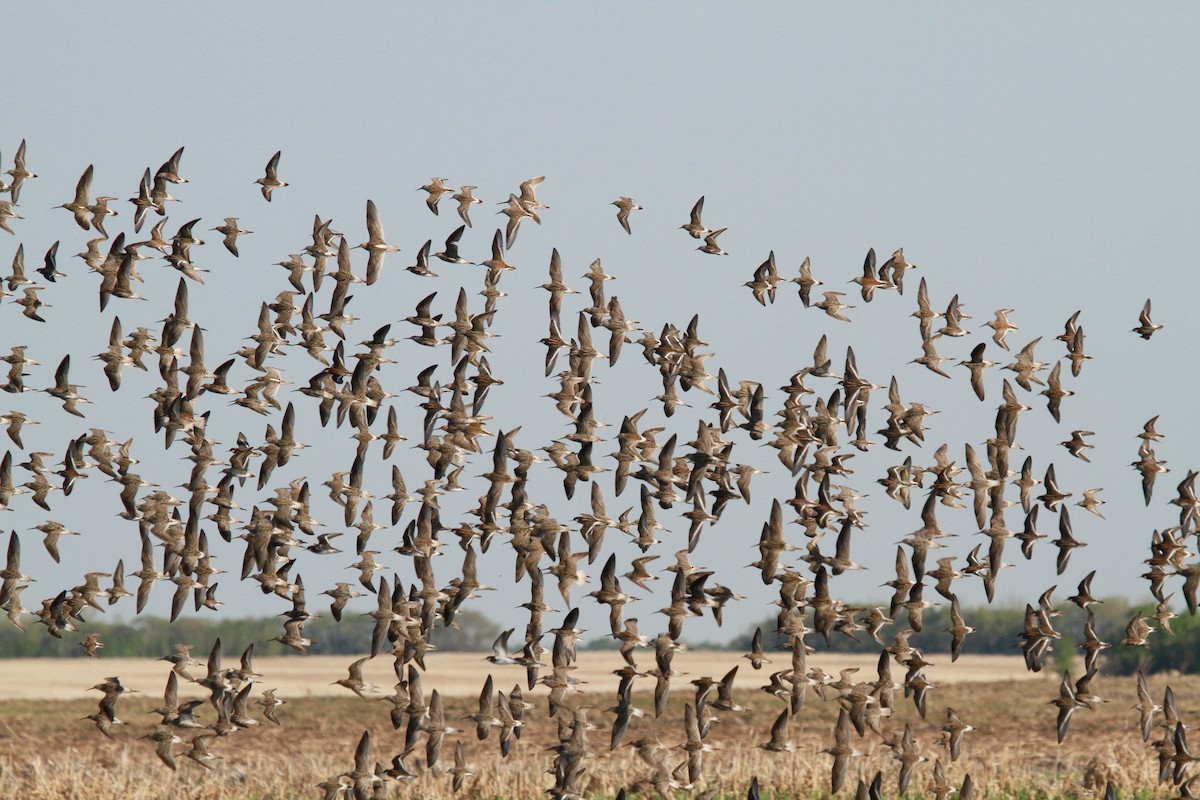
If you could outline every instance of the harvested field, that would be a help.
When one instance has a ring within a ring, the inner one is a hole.
[[[32,800],[86,796],[91,800],[173,797],[237,800],[259,797],[317,796],[316,783],[352,768],[355,745],[364,730],[372,731],[372,759],[387,765],[403,748],[404,734],[390,725],[387,703],[362,701],[330,682],[345,674],[344,659],[263,659],[254,666],[266,676],[260,684],[290,701],[279,710],[280,728],[266,722],[213,742],[209,749],[219,757],[210,773],[182,756],[174,773],[155,758],[153,743],[138,738],[152,731],[167,665],[117,661],[1,662],[6,699],[0,702],[0,796]],[[1050,796],[1099,787],[1111,778],[1127,797],[1133,791],[1153,793],[1158,763],[1154,750],[1138,735],[1133,678],[1097,678],[1093,689],[1107,700],[1094,711],[1077,710],[1064,745],[1055,744],[1056,675],[1026,675],[1016,658],[963,657],[930,695],[927,719],[920,719],[911,701],[898,696],[895,716],[883,722],[884,733],[896,736],[910,723],[922,757],[909,794],[928,792],[934,759],[941,759],[953,784],[969,772],[977,785],[1006,795],[1034,788]],[[437,768],[413,781],[388,782],[393,797],[449,798],[454,743],[461,740],[478,775],[467,779],[466,797],[537,797],[549,784],[556,722],[547,718],[544,686],[525,694],[538,708],[529,712],[525,733],[505,761],[498,758],[496,733],[481,743],[465,715],[474,710],[473,694],[490,671],[501,691],[524,679],[523,670],[490,666],[477,654],[440,654],[429,659],[424,693],[436,688],[446,697],[446,721],[460,731],[447,735]],[[783,703],[761,692],[770,667],[756,673],[743,660],[734,694],[744,713],[720,712],[709,739],[719,749],[705,756],[703,778],[695,792],[719,787],[741,797],[753,775],[778,796],[820,796],[827,792],[831,759],[820,751],[828,746],[838,707],[812,691],[787,732],[797,752],[781,755],[759,749]],[[675,667],[691,674],[674,680],[669,710],[656,721],[648,694],[636,697],[648,717],[633,720],[624,743],[654,734],[669,749],[683,742],[683,702],[694,698],[691,676],[718,674],[739,660],[734,653],[680,653]],[[598,727],[587,738],[598,754],[587,762],[592,797],[611,797],[618,787],[651,776],[631,746],[609,752],[611,690],[587,691],[588,720]],[[79,690],[113,673],[141,693],[122,698],[115,740],[106,740],[84,716],[94,711],[97,694]],[[888,794],[894,793],[898,764],[881,738],[869,732],[852,743],[863,755],[851,760],[850,782],[882,769]],[[979,730],[968,733],[962,757],[951,765],[946,747],[939,743],[947,706]],[[601,677],[614,663],[613,654],[581,653],[579,675]],[[863,677],[874,678],[874,660],[813,657],[826,672],[859,665]],[[1200,679],[1170,678],[1185,718],[1195,717],[1187,699],[1196,696]],[[420,773],[426,759],[424,735],[406,761]],[[390,688],[389,668],[366,670],[367,679]],[[205,690],[184,685],[181,696],[202,697]],[[1161,697],[1166,680],[1151,679],[1151,692]],[[672,749],[670,763],[683,761],[684,752]],[[650,690],[652,679],[635,683],[641,693]],[[205,704],[200,721],[211,722],[212,710]],[[29,697],[36,690],[57,700]]]
[[[166,663],[143,659],[0,659],[0,700],[65,700],[97,696],[87,688],[108,676],[120,676],[124,684],[145,693],[160,693],[169,667]],[[339,656],[254,658],[255,669],[264,675],[264,686],[277,689],[281,697],[342,697],[348,691],[332,683],[345,675],[352,657]],[[522,679],[523,670],[515,667],[494,668],[486,662],[484,653],[439,653],[426,655],[428,670],[427,691],[436,687],[444,697],[477,696],[484,677],[490,670],[497,676],[511,673],[513,681]],[[948,655],[925,672],[934,683],[942,683],[1045,680],[1043,676],[1027,672],[1020,656],[963,655],[951,669]],[[740,663],[743,675],[751,671],[748,662],[738,653],[723,651],[682,651],[675,658],[673,668],[684,673],[683,682],[704,675],[718,677]],[[611,673],[623,663],[615,651],[581,651],[575,678],[608,689],[612,682]],[[878,656],[827,653],[812,656],[809,663],[835,675],[844,668],[859,668],[863,674],[873,673]],[[364,664],[363,678],[386,689],[396,682],[389,659],[379,658]],[[651,691],[653,682],[635,682],[635,691]],[[778,669],[786,668],[787,654],[781,654]],[[193,654],[201,662],[206,655],[202,652]]]

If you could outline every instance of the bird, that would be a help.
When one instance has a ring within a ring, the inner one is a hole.
[[[508,640],[516,629],[510,628],[500,634],[492,644],[492,655],[487,656],[487,660],[496,665],[514,665],[522,663],[512,657],[508,648]]]
[[[1071,439],[1061,443],[1073,456],[1087,462],[1091,462],[1084,452],[1088,449],[1093,449],[1095,446],[1086,441],[1086,437],[1095,435],[1093,431],[1079,430],[1075,430],[1071,432]]]
[[[237,245],[238,236],[252,234],[254,232],[240,228],[238,218],[234,217],[225,217],[223,225],[210,229],[223,234],[223,243],[227,250],[235,257],[239,257],[239,253]]]
[[[985,323],[985,327],[989,327],[993,329],[993,334],[992,339],[995,344],[1005,350],[1010,350],[1005,340],[1005,338],[1010,331],[1019,330],[1019,327],[1010,322],[1007,315],[1015,312],[1013,308],[1002,308],[995,311],[995,318],[989,322]]]
[[[610,204],[618,208],[617,218],[619,223],[628,235],[632,233],[629,221],[629,217],[632,212],[636,210],[643,210],[642,206],[635,203],[631,198],[622,196]]]
[[[169,768],[174,771],[177,769],[172,746],[176,744],[182,744],[183,740],[168,727],[161,724],[155,731],[142,737],[155,742],[155,752],[159,759]]]
[[[379,687],[362,680],[362,664],[371,660],[371,656],[362,656],[359,660],[352,663],[349,668],[349,676],[335,680],[333,686],[344,686],[365,700],[368,693],[379,691]]]
[[[418,188],[418,191],[423,191],[427,192],[426,205],[433,214],[438,215],[438,205],[442,195],[448,193],[453,192],[453,189],[445,185],[447,178],[440,178],[436,177],[430,179],[430,183]]]
[[[85,416],[77,408],[77,404],[91,402],[78,394],[77,390],[84,387],[70,383],[69,375],[70,363],[70,354],[64,356],[55,372],[55,385],[45,390],[50,395],[62,401],[64,411],[79,417]]]
[[[848,771],[850,758],[860,755],[850,744],[851,723],[845,707],[839,709],[839,715],[835,727],[835,741],[834,745],[821,751],[834,757],[831,771],[831,792],[835,794],[844,786]]]
[[[1063,389],[1061,383],[1061,372],[1062,362],[1056,362],[1048,377],[1048,387],[1039,393],[1046,396],[1048,409],[1056,422],[1061,422],[1061,414],[1060,405],[1063,398],[1075,395],[1074,390]]]
[[[24,181],[39,176],[35,173],[31,172],[27,169],[26,158],[27,153],[26,142],[23,138],[14,156],[14,163],[12,168],[4,173],[12,177],[12,181],[8,188],[12,203],[17,205]]]
[[[956,662],[961,652],[962,645],[967,635],[976,632],[976,628],[966,625],[963,619],[959,602],[957,595],[953,595],[951,599],[951,626],[945,631],[950,633],[952,638],[951,647],[951,662]]]
[[[1070,721],[1074,711],[1078,706],[1073,685],[1068,672],[1064,672],[1063,678],[1059,687],[1059,696],[1050,702],[1058,708],[1056,730],[1057,740],[1060,745],[1065,738],[1068,730]]]
[[[74,198],[69,202],[56,207],[71,211],[78,225],[85,230],[90,229],[90,193],[93,174],[93,165],[89,165],[85,170],[77,183]]]
[[[477,198],[473,195],[473,191],[478,186],[468,185],[463,185],[458,192],[452,195],[452,199],[458,202],[458,206],[457,210],[461,219],[469,229],[472,225],[469,215],[470,208],[474,205],[484,203],[481,199]],[[436,214],[436,203],[434,207]]]
[[[816,286],[823,285],[823,282],[814,278],[811,272],[811,259],[806,257],[800,265],[799,275],[789,280],[799,286],[798,292],[802,303],[805,308],[810,307],[811,293],[812,288]]]
[[[726,227],[706,233],[704,237],[704,244],[697,248],[702,252],[715,255],[729,255],[729,253],[721,248],[717,242],[717,237],[726,231]]]
[[[470,264],[474,263],[460,255],[458,248],[458,244],[467,226],[463,225],[453,231],[446,239],[443,251],[436,252],[432,255],[447,263],[466,264]]]
[[[812,304],[814,307],[822,309],[827,315],[841,321],[850,322],[850,318],[844,316],[841,312],[845,309],[853,308],[854,306],[842,303],[839,299],[845,295],[841,292],[827,291],[823,293],[823,300]]]
[[[697,239],[702,239],[713,232],[704,226],[701,220],[705,199],[702,195],[691,210],[689,222],[680,228],[687,231],[692,238]]]
[[[95,632],[90,632],[83,641],[79,643],[84,650],[87,656],[93,658],[98,658],[98,650],[104,646]]]
[[[277,151],[266,164],[264,177],[256,179],[255,183],[259,184],[264,198],[270,203],[272,199],[272,194],[275,189],[288,186],[289,183],[279,180],[277,173],[278,166],[281,155],[281,151]]]
[[[779,714],[771,728],[769,740],[758,747],[771,752],[782,752],[791,753],[795,751],[795,744],[787,739],[787,726],[790,713],[786,708]]]
[[[946,734],[947,744],[950,752],[951,762],[956,761],[961,753],[963,735],[976,730],[973,726],[966,724],[958,715],[953,708],[947,707],[946,711],[947,721],[941,730]]]
[[[1162,329],[1163,325],[1155,324],[1151,319],[1151,300],[1147,299],[1139,315],[1139,325],[1132,330],[1144,339],[1148,341],[1154,333]]]
[[[386,242],[377,208],[374,202],[368,198],[366,208],[366,224],[368,232],[368,240],[357,246],[367,251],[368,255],[368,262],[365,283],[369,286],[374,284],[380,275],[385,254],[391,252],[399,252],[400,247]]]

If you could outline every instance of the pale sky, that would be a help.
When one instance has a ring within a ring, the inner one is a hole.
[[[503,200],[523,179],[542,174],[543,225],[524,224],[511,252],[489,360],[501,380],[485,407],[493,432],[522,425],[517,444],[532,450],[571,430],[544,394],[558,387],[542,376],[546,266],[557,246],[568,282],[582,293],[564,305],[564,334],[573,332],[589,263],[599,257],[628,316],[654,332],[698,314],[710,372],[763,382],[772,415],[789,375],[810,363],[817,339],[826,332],[837,372],[850,345],[864,377],[884,386],[896,375],[905,399],[935,408],[925,446],[897,454],[878,446],[850,461],[869,527],[855,535],[852,555],[870,569],[836,578],[834,593],[847,601],[882,600],[898,540],[921,525],[874,482],[906,454],[925,465],[943,441],[962,465],[964,441],[981,447],[991,432],[1002,374],[990,372],[987,402],[977,402],[959,366],[950,382],[917,366],[916,285],[925,276],[937,311],[957,293],[972,319],[967,338],[938,342],[942,355],[965,359],[996,308],[1013,308],[1012,352],[1041,335],[1040,360],[1061,358],[1063,322],[1080,308],[1091,356],[1055,424],[1038,395],[1026,395],[1019,436],[1039,478],[1052,461],[1067,492],[1102,486],[1104,521],[1071,507],[1077,536],[1087,543],[1059,578],[1048,541],[1026,562],[1011,542],[997,602],[1026,603],[1056,582],[1063,598],[1093,568],[1098,594],[1147,595],[1139,576],[1151,532],[1178,520],[1170,500],[1200,444],[1191,416],[1200,381],[1189,363],[1197,336],[1195,255],[1200,249],[1200,73],[1194,48],[1200,20],[1195,4],[811,5],[613,4],[588,15],[572,4],[355,5],[213,3],[191,6],[128,3],[123,8],[18,6],[6,10],[6,63],[0,134],[5,170],[23,137],[35,178],[24,187],[13,236],[0,232],[0,269],[23,241],[30,273],[56,238],[68,277],[43,291],[45,326],[26,320],[8,300],[0,308],[0,347],[29,344],[31,387],[48,387],[65,352],[90,404],[78,421],[41,393],[0,397],[0,411],[23,409],[43,423],[25,433],[28,448],[63,453],[67,439],[97,425],[133,442],[143,476],[170,489],[188,476],[182,443],[164,454],[145,400],[158,376],[128,373],[121,392],[110,394],[97,361],[115,312],[126,328],[157,324],[169,310],[178,275],[157,261],[142,262],[146,303],[118,301],[96,314],[96,279],[73,257],[89,238],[62,209],[86,165],[94,164],[93,193],[119,197],[108,231],[129,230],[139,176],[186,145],[168,231],[198,216],[197,233],[235,215],[251,231],[233,260],[213,232],[195,253],[208,283],[188,288],[214,367],[253,333],[259,303],[288,286],[279,262],[308,243],[313,214],[332,219],[353,244],[365,239],[364,202],[376,201],[393,253],[377,286],[354,291],[352,343],[391,321],[395,337],[417,333],[401,321],[429,291],[448,317],[460,285],[481,310],[482,268],[437,263],[437,280],[404,273],[426,238],[438,245],[459,222],[448,197],[434,218],[416,189],[435,175],[480,187],[463,253],[484,260]],[[20,496],[0,523],[22,531],[51,517],[85,534],[62,542],[62,565],[52,564],[33,532],[23,533],[28,605],[76,584],[85,570],[137,563],[137,528],[118,517],[117,488],[93,473],[70,498],[52,497],[48,515]],[[728,606],[723,633],[707,620],[687,623],[686,638],[736,635],[774,608],[750,561],[772,497],[790,498],[793,481],[768,449],[733,431],[734,460],[772,471],[753,482],[754,504],[731,504],[720,524],[707,530],[692,561],[749,599]],[[715,420],[708,395],[683,395],[695,407],[663,420],[658,374],[628,345],[616,369],[597,363],[596,415],[614,436],[622,416],[650,406],[642,426],[665,424],[687,442],[700,419]],[[790,284],[764,309],[742,285],[772,250],[788,279],[807,255],[826,289],[848,291],[850,325],[802,307]],[[315,488],[353,459],[349,430],[318,429],[312,400],[292,393],[308,449],[275,474],[274,486],[306,474]],[[413,443],[420,437],[419,398],[401,391],[428,364],[449,379],[449,353],[401,343],[380,375]],[[523,625],[527,583],[512,587],[512,553],[500,545],[481,560],[480,579],[499,590],[474,607],[504,626]],[[865,305],[850,283],[870,246],[884,259],[899,246],[916,266],[902,297],[887,291]],[[242,553],[211,533],[226,614],[277,614],[285,605],[235,580]],[[1146,510],[1134,462],[1142,423],[1156,414],[1165,439],[1155,449],[1170,467]],[[542,464],[530,494],[566,523],[587,509],[587,485],[568,504],[558,474]],[[205,397],[222,450],[242,431],[258,443],[269,420]],[[297,566],[311,594],[353,576],[348,553],[323,557],[302,553]],[[680,227],[699,196],[730,257],[702,255]],[[942,527],[961,534],[944,553],[961,558],[979,540],[970,511],[942,510]],[[664,627],[667,580],[656,594],[626,609],[652,635]],[[687,536],[682,504],[659,518],[670,529],[655,565],[665,567]],[[285,187],[266,205],[253,182],[277,149]],[[593,632],[605,628],[602,608],[583,596],[599,583],[599,561],[574,596]],[[393,552],[399,532],[383,530],[371,542],[407,582],[412,570]],[[1095,431],[1090,465],[1058,445],[1076,429]],[[1147,343],[1130,332],[1147,297],[1163,330]],[[467,492],[442,500],[451,527],[484,489],[474,478]],[[609,202],[626,194],[644,206],[625,235]],[[638,501],[635,482],[616,499],[609,473],[600,477],[612,516]],[[298,386],[318,367],[301,352],[280,362]],[[426,477],[419,450],[397,456],[412,489]],[[388,468],[373,449],[368,480],[377,495],[387,493]],[[313,515],[338,531],[341,511],[322,498]],[[440,582],[452,577],[462,555],[451,547],[436,569]],[[605,547],[625,562],[637,552],[611,530]],[[871,431],[885,425],[882,391],[872,397]],[[976,581],[959,589],[967,605],[983,601]],[[488,454],[473,459],[464,477],[488,471]],[[264,497],[247,487],[236,498],[245,507]],[[169,587],[158,586],[153,610],[164,612]],[[836,384],[813,378],[808,384],[826,397]],[[1053,535],[1057,517],[1043,513],[1040,527]],[[233,382],[244,386],[252,373],[239,364]],[[987,358],[1010,362],[989,340]]]

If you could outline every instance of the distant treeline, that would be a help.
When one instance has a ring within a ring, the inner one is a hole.
[[[253,642],[256,656],[297,654],[292,649],[272,640],[283,632],[283,617],[208,620],[200,618],[182,618],[173,623],[159,617],[139,617],[127,622],[107,622],[97,612],[85,613],[88,622],[79,624],[79,632],[63,632],[63,639],[54,638],[43,625],[27,619],[25,633],[10,625],[0,626],[0,658],[86,657],[79,644],[89,632],[96,634],[102,642],[101,657],[140,657],[157,658],[171,653],[176,643],[192,644],[195,649],[193,655],[201,658],[217,637],[228,651],[241,650]],[[373,626],[373,618],[347,612],[340,623],[329,617],[312,618],[304,625],[304,635],[313,641],[310,654],[362,654],[370,651]],[[458,612],[454,618],[460,629],[436,626],[429,639],[440,651],[487,651],[500,629],[480,613],[468,610]]]
[[[1176,671],[1183,673],[1200,671],[1200,618],[1188,616],[1186,612],[1168,622],[1174,635],[1158,629],[1150,637],[1151,648],[1122,645],[1126,627],[1135,615],[1151,616],[1157,605],[1152,602],[1136,604],[1120,598],[1110,598],[1102,604],[1092,606],[1097,636],[1112,646],[1102,652],[1102,667],[1108,674],[1131,674],[1141,669],[1147,672]],[[964,623],[978,630],[965,638],[963,654],[995,654],[1020,655],[1020,635],[1024,629],[1025,607],[996,607],[963,608]],[[1053,603],[1060,615],[1052,619],[1053,626],[1061,634],[1044,668],[1050,670],[1068,668],[1071,658],[1084,654],[1077,646],[1084,638],[1085,612],[1072,603],[1060,599]],[[950,627],[950,603],[943,602],[940,606],[924,611],[921,633],[911,635],[909,644],[927,654],[945,654],[949,658],[950,636],[945,630]],[[808,635],[807,642],[819,651],[877,653],[880,648],[865,631],[854,633],[857,639],[835,632],[828,643],[816,631]],[[892,624],[884,626],[880,635],[889,646],[896,633],[908,628],[906,612],[901,608]],[[753,627],[729,644],[730,648],[750,651]],[[769,645],[777,621],[772,617],[761,622],[765,647]]]
[[[94,611],[78,632],[65,632],[62,640],[52,637],[42,625],[26,620],[26,634],[11,626],[0,626],[0,658],[85,657],[79,644],[87,633],[96,633],[103,643],[102,657],[159,657],[170,653],[176,643],[189,643],[202,653],[219,637],[227,650],[239,650],[254,642],[256,655],[292,655],[294,651],[272,639],[282,632],[282,618],[209,619],[184,617],[173,623],[158,617],[139,617],[128,622],[107,622]],[[1170,621],[1174,636],[1158,629],[1151,637],[1151,649],[1122,645],[1126,627],[1136,612],[1146,617],[1154,612],[1154,603],[1136,604],[1116,597],[1093,607],[1098,636],[1113,646],[1103,652],[1103,667],[1109,674],[1130,674],[1138,670],[1191,672],[1200,671],[1200,619],[1185,615]],[[983,607],[963,609],[965,623],[978,629],[966,638],[963,653],[1019,655],[1019,639],[1024,623],[1024,607]],[[303,631],[312,641],[311,654],[360,654],[369,651],[374,620],[367,616],[347,613],[340,624],[327,616],[308,620]],[[457,628],[435,627],[430,640],[441,651],[486,651],[502,627],[475,610],[456,613]],[[1082,639],[1086,614],[1069,601],[1055,602],[1060,615],[1051,620],[1062,636],[1054,645],[1054,654],[1047,660],[1046,669],[1064,669],[1072,656],[1083,654],[1077,646]],[[947,654],[949,650],[949,603],[924,611],[922,632],[909,638],[910,644],[928,654]],[[808,635],[808,643],[819,651],[873,653],[880,648],[861,630],[853,638],[834,632],[828,644],[815,632]],[[692,648],[749,651],[755,625],[729,642],[688,642]],[[609,637],[595,634],[586,639],[585,649],[615,649],[618,643]],[[880,633],[889,645],[896,632],[908,628],[903,609],[896,620]],[[761,622],[766,647],[771,647],[774,616]],[[518,635],[510,644],[520,644]]]

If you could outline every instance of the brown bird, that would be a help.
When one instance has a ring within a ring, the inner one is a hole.
[[[844,786],[848,771],[850,758],[862,755],[850,745],[851,728],[850,719],[845,708],[839,708],[839,714],[834,733],[835,742],[833,746],[820,751],[834,757],[831,772],[831,792],[835,794]]]
[[[93,173],[93,166],[89,164],[77,184],[73,200],[57,207],[71,210],[78,225],[86,231],[90,228],[90,215],[89,204],[90,190]]]
[[[469,185],[465,185],[460,188],[459,192],[452,195],[452,199],[458,202],[458,214],[468,228],[473,227],[469,216],[470,207],[476,204],[483,204],[482,200],[475,197],[472,192],[478,187]],[[436,215],[436,212],[436,203],[431,207]]]
[[[255,183],[260,185],[263,197],[269,202],[272,200],[272,194],[275,189],[288,186],[288,183],[278,179],[277,170],[282,151],[277,151],[268,162],[265,168],[265,173],[264,177],[256,179]]]
[[[632,212],[636,210],[643,210],[643,206],[637,205],[630,197],[621,197],[610,204],[617,206],[618,210],[617,217],[618,221],[627,234],[631,234],[631,228],[629,222],[629,217]]]
[[[709,232],[704,237],[704,244],[696,249],[707,254],[720,255],[729,255],[729,252],[723,250],[716,241],[719,236],[727,230],[727,228],[723,228]]]
[[[83,641],[78,644],[83,648],[88,657],[98,658],[98,650],[104,646],[100,640],[98,634],[93,632],[88,634]]]
[[[962,645],[967,635],[976,632],[976,628],[968,626],[964,623],[958,598],[955,594],[951,599],[951,626],[945,630],[951,634],[951,658],[952,662],[956,661],[961,652]]]
[[[692,238],[697,239],[703,238],[713,232],[702,224],[701,219],[705,198],[702,195],[691,210],[689,222],[680,228],[687,231]]]
[[[183,740],[179,737],[167,726],[160,725],[155,731],[142,737],[156,743],[155,753],[172,771],[177,769],[172,748],[176,744],[182,744]]]
[[[1073,712],[1078,705],[1075,695],[1075,691],[1068,672],[1064,672],[1063,678],[1060,684],[1058,697],[1049,702],[1056,705],[1058,709],[1057,723],[1056,727],[1058,744],[1062,743],[1066,735]]]
[[[1069,451],[1073,456],[1087,462],[1090,462],[1084,451],[1088,449],[1093,449],[1095,446],[1087,442],[1085,437],[1094,435],[1094,431],[1076,430],[1071,433],[1071,439],[1060,443],[1061,445]]]
[[[758,746],[762,749],[772,752],[782,752],[791,753],[795,751],[795,744],[787,739],[787,727],[790,714],[789,709],[784,709],[776,719],[771,728],[769,741]]]
[[[362,674],[362,666],[371,656],[367,656],[354,661],[348,668],[348,677],[335,681],[332,685],[339,685],[351,690],[362,699],[367,700],[365,693],[378,692],[378,686],[364,681]]]
[[[222,233],[224,237],[223,244],[230,253],[236,257],[240,256],[237,246],[237,240],[239,236],[254,233],[251,231],[240,228],[237,217],[226,217],[224,221],[223,225],[215,227],[211,230]]]
[[[1143,307],[1139,316],[1139,325],[1132,330],[1145,340],[1149,340],[1154,333],[1163,328],[1163,326],[1154,323],[1151,319],[1151,300],[1148,298]]]

